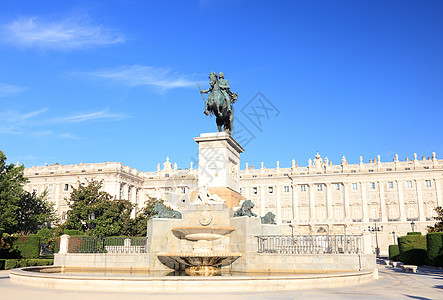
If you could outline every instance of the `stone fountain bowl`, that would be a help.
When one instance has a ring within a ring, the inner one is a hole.
[[[209,227],[201,226],[188,226],[186,227],[176,227],[171,229],[174,236],[180,239],[185,239],[191,241],[197,241],[202,240],[211,241],[219,239],[226,235],[228,235],[236,229],[234,227],[214,226]]]
[[[161,252],[156,255],[161,259],[163,257],[171,259],[180,264],[188,266],[227,266],[231,264],[240,257],[243,255],[239,252],[217,251],[212,252]]]

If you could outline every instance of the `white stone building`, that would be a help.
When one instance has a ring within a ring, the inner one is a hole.
[[[360,157],[360,164],[348,164],[344,156],[340,165],[333,165],[326,157],[323,161],[318,152],[313,161],[309,160],[307,167],[299,167],[293,159],[291,168],[280,168],[278,161],[275,168],[267,168],[262,164],[260,169],[246,166],[240,173],[240,191],[242,196],[255,202],[255,212],[261,216],[270,211],[275,213],[277,223],[284,228],[287,234],[355,234],[376,227],[384,229],[373,233],[375,246],[378,242],[381,254],[387,254],[387,245],[392,244],[396,237],[414,229],[425,233],[427,225],[433,225],[434,208],[442,205],[443,160],[438,160],[434,152],[431,157],[418,159],[416,153],[412,160],[399,161],[397,154],[392,162],[380,162],[380,156],[365,164]],[[137,209],[141,208],[149,197],[164,199],[174,207],[185,207],[189,204],[191,193],[198,188],[198,169],[193,169],[192,162],[189,169],[182,170],[167,160],[153,172],[142,172],[114,162],[68,165],[54,165],[26,168],[25,176],[30,180],[25,189],[39,193],[48,190],[48,201],[54,202],[58,213],[63,220],[66,215],[71,187],[87,179],[103,180],[103,189],[116,198],[129,200],[137,205]]]

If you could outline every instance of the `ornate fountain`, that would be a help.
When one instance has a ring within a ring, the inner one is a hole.
[[[193,242],[193,251],[187,252],[162,252],[157,254],[159,259],[168,258],[173,260],[178,263],[186,266],[185,273],[192,276],[212,276],[220,274],[220,267],[229,265],[243,255],[239,252],[231,252],[227,250],[223,251],[215,251],[212,246],[213,241],[221,239],[235,230],[233,227],[213,226],[208,227],[202,226],[190,226],[188,227],[176,227],[171,229],[174,236],[178,238]]]

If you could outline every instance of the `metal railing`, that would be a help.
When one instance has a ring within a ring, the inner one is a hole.
[[[298,254],[354,254],[362,252],[362,235],[288,235],[267,235],[265,236],[256,236],[258,241],[258,253]]]
[[[92,237],[71,237],[69,240],[68,253],[146,253],[146,248],[147,238],[143,237],[108,237],[104,238]]]

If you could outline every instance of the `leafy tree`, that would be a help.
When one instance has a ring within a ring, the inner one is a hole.
[[[428,226],[428,232],[443,232],[443,207],[439,206],[434,209],[437,213],[438,215],[433,219],[437,220],[437,221],[434,226]]]
[[[50,204],[45,201],[46,193],[39,195],[25,191],[23,188],[27,181],[23,174],[24,170],[24,165],[17,167],[13,164],[6,165],[6,157],[2,151],[0,151],[0,227],[5,229],[5,233],[15,233],[19,232],[25,234],[36,232],[38,229],[55,220],[55,213]]]
[[[128,229],[128,235],[131,236],[146,236],[147,234],[147,221],[155,214],[153,210],[154,206],[158,203],[162,203],[165,201],[150,197],[145,203],[145,205],[142,210],[140,210],[135,218],[131,220],[131,223]]]
[[[98,236],[107,236],[126,235],[131,224],[130,214],[134,206],[130,201],[124,200],[114,200],[112,196],[106,192],[100,190],[102,186],[102,181],[90,180],[85,183],[80,183],[76,189],[74,186],[70,196],[70,209],[67,214],[67,221],[65,225],[66,229],[74,229],[82,231],[89,235]]]

